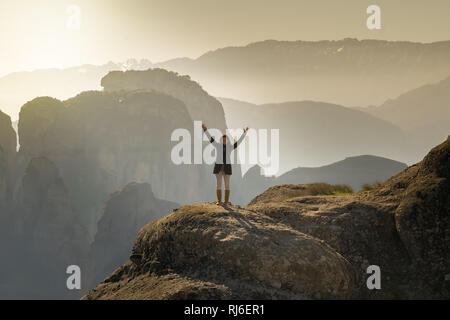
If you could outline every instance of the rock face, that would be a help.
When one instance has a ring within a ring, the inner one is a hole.
[[[395,211],[395,223],[400,237],[411,259],[414,269],[419,272],[421,284],[431,292],[445,292],[446,297],[450,297],[450,286],[448,278],[450,273],[450,154],[450,140],[435,148],[425,157],[423,161],[390,180],[387,186],[391,188],[389,195],[394,196],[402,195]]]
[[[350,265],[343,257],[323,242],[295,230],[264,215],[239,207],[228,210],[212,204],[185,205],[162,219],[152,222],[140,230],[133,249],[133,263],[128,263],[117,270],[99,286],[84,297],[88,299],[137,299],[150,298],[171,299],[188,298],[192,299],[231,298],[265,299],[335,298],[348,298],[352,291],[353,281]],[[166,288],[170,282],[171,288]]]
[[[393,216],[394,204],[390,203],[379,203],[367,198],[367,195],[344,195],[332,196],[308,195],[309,185],[282,185],[273,187],[253,200],[250,204],[249,208],[265,214],[280,222],[284,223],[299,231],[323,240],[346,258],[354,266],[356,282],[353,298],[377,298],[380,294],[384,294],[388,291],[386,298],[395,298],[402,297],[398,291],[407,272],[407,266],[410,261],[396,230]],[[377,265],[381,267],[383,278],[389,277],[394,279],[383,281],[383,289],[381,293],[369,291],[366,286],[367,275],[366,270],[369,265]]]
[[[99,222],[95,239],[91,247],[91,251],[89,261],[89,265],[93,267],[90,273],[91,278],[89,287],[93,286],[97,283],[101,281],[125,261],[126,261],[132,248],[132,244],[140,228],[150,221],[161,218],[166,213],[179,206],[175,203],[159,199],[155,197],[148,183],[130,183],[121,190],[112,194],[106,204],[101,218]]]
[[[17,144],[16,133],[13,128],[10,117],[1,111],[0,112],[0,146],[3,150],[3,156],[6,158],[8,167],[12,167],[13,163],[15,160]]]
[[[450,294],[448,282],[450,263],[449,241],[450,219],[450,142],[448,140],[430,151],[423,161],[401,172],[376,189],[350,194],[325,196],[313,192],[314,185],[284,185],[272,187],[256,198],[246,207],[233,206],[227,209],[211,204],[201,204],[184,206],[163,218],[150,223],[140,230],[129,261],[86,295],[84,299],[185,299],[258,298],[263,299],[286,298],[290,299],[309,298],[354,298],[363,299],[448,298]],[[372,264],[381,268],[381,290],[369,290],[366,284],[367,268]]]
[[[20,112],[18,126],[19,141],[21,146],[20,151],[22,158],[26,158],[25,163],[31,157],[39,155],[41,146],[45,143],[47,130],[52,126],[60,113],[63,112],[65,107],[63,103],[57,99],[49,97],[38,97],[24,104]]]
[[[193,166],[189,167],[175,165],[170,159],[171,149],[174,144],[170,141],[172,131],[178,128],[192,129],[193,123],[185,105],[179,100],[165,94],[152,91],[116,92],[93,92],[83,93],[64,102],[46,98],[36,99],[23,107],[19,124],[21,147],[19,154],[20,162],[26,164],[33,157],[44,156],[56,164],[70,192],[76,210],[89,230],[92,239],[102,206],[110,194],[131,182],[151,182],[153,191],[157,197],[182,202],[200,201],[199,197],[208,192],[214,181],[201,174],[201,168]],[[197,188],[185,188],[186,181]]]
[[[0,212],[0,223],[3,217],[4,219],[11,204],[11,198],[13,186],[13,174],[16,156],[16,149],[17,143],[16,134],[12,126],[11,120],[9,116],[0,111]]]
[[[449,286],[445,279],[450,269],[450,240],[448,236],[450,228],[450,142],[448,140],[430,151],[424,160],[390,179],[381,187],[372,191],[342,196],[306,196],[308,186],[276,186],[251,201],[249,208],[263,213],[300,231],[325,241],[352,263],[357,271],[357,284],[354,297],[385,298],[444,298],[450,296]],[[373,292],[369,292],[365,285],[365,271],[368,265],[379,265],[383,274],[383,290]]]
[[[3,210],[6,210],[7,204],[9,200],[8,189],[8,177],[7,179],[8,174],[7,159],[2,147],[0,147],[0,209],[3,209],[2,211],[2,217],[4,213],[4,211]]]
[[[83,267],[86,250],[88,246],[86,233],[73,209],[68,191],[55,165],[43,156],[31,160],[25,171],[15,204],[13,220],[10,224],[14,232],[8,248],[9,255],[6,261],[10,264],[13,271],[9,273],[13,279],[15,290],[21,290],[20,298],[46,298],[58,296],[62,298],[76,297],[77,293],[72,293],[66,289],[66,267],[75,264]]]

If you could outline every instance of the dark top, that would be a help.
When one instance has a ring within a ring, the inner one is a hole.
[[[231,163],[227,163],[227,159],[229,159],[231,150],[236,149],[245,137],[246,133],[245,131],[241,136],[238,141],[233,144],[224,144],[216,142],[212,136],[206,130],[205,133],[209,139],[211,143],[215,146],[217,156],[215,166],[214,164],[213,174],[218,174],[222,169],[226,175],[232,175],[232,168]],[[222,152],[222,159],[220,159],[220,152]],[[222,144],[222,149],[217,149],[221,146]],[[219,154],[217,154],[218,152],[219,150]]]

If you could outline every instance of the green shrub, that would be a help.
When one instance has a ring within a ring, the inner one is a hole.
[[[371,183],[364,184],[361,189],[361,191],[369,191],[381,188],[383,184],[383,183],[379,181],[374,181],[376,182],[369,184]]]
[[[354,191],[351,186],[341,184],[339,185],[332,185],[325,183],[314,183],[308,185],[308,193],[311,195],[329,195],[346,194],[353,193]]]

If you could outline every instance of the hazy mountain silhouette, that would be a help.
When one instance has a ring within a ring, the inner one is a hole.
[[[211,95],[224,96],[257,103],[265,103],[295,100],[313,100],[330,102],[350,106],[359,106],[376,105],[416,87],[443,79],[449,75],[450,65],[450,41],[430,43],[418,43],[398,41],[344,39],[337,41],[282,41],[270,40],[254,43],[240,47],[228,47],[209,52],[194,60],[190,59],[169,61],[154,65],[188,75],[195,80],[200,82]]]
[[[96,235],[90,249],[91,250],[88,261],[90,269],[88,273],[87,285],[90,289],[97,283],[102,280],[128,258],[132,248],[132,243],[136,236],[140,228],[144,226],[149,221],[159,219],[167,212],[179,206],[178,204],[156,198],[153,193],[151,187],[148,183],[130,183],[122,189],[111,194],[110,198],[106,201],[101,218],[99,221]]]
[[[338,41],[284,41],[268,40],[239,47],[227,47],[208,52],[196,59],[179,58],[155,64],[147,60],[138,61],[131,59],[124,63],[110,63],[100,66],[86,65],[64,69],[44,69],[27,72],[13,73],[0,78],[0,107],[15,119],[20,108],[24,103],[38,96],[50,96],[65,100],[83,91],[100,89],[98,80],[110,71],[127,69],[144,70],[150,67],[159,67],[186,75],[198,82],[212,95],[231,97],[236,99],[261,103],[279,102],[293,100],[311,100],[324,101],[351,106],[361,106],[376,105],[414,88],[441,80],[449,76],[450,62],[450,42],[418,43],[398,41],[342,39]]]
[[[279,129],[280,143],[280,174],[297,167],[316,167],[329,164],[347,157],[364,154],[370,154],[406,162],[408,161],[408,142],[401,129],[390,123],[353,108],[348,108],[337,105],[320,102],[305,101],[299,102],[289,102],[277,104],[254,105],[234,100],[219,98],[224,108],[228,125],[234,128],[238,128],[247,125],[252,128]],[[248,169],[248,165],[242,168]]]
[[[319,182],[323,182],[331,184],[345,184],[349,185],[356,190],[360,190],[364,184],[371,183],[378,181],[382,182],[396,174],[407,168],[406,164],[396,161],[380,157],[368,155],[349,157],[344,160],[336,162],[332,164],[316,168],[296,168],[282,175],[275,180],[277,185],[284,184],[299,184]]]
[[[207,182],[201,182],[200,167],[179,167],[170,161],[171,146],[170,135],[177,128],[193,128],[192,120],[183,102],[168,95],[156,91],[116,92],[104,92],[92,91],[82,93],[75,97],[63,102],[56,99],[45,97],[37,98],[23,106],[20,115],[19,126],[20,150],[18,154],[19,166],[26,165],[32,157],[45,156],[54,162],[59,169],[84,222],[89,228],[91,236],[99,217],[100,209],[110,193],[133,181],[152,183],[153,192],[159,197],[166,199],[177,199],[182,203],[190,199],[201,199],[203,195],[194,189],[186,190],[184,182],[189,180],[193,185],[204,186],[205,193],[208,186]]]
[[[360,108],[360,109],[380,118],[389,121],[403,129],[412,141],[411,145],[414,149],[414,154],[416,154],[418,159],[423,157],[431,146],[437,144],[450,134],[450,76],[446,79],[435,84],[429,84],[407,92],[394,99],[386,101],[383,105],[366,108]]]
[[[138,70],[147,69],[151,66],[151,62],[147,60],[136,61],[135,59],[130,59],[123,63],[116,63],[110,62],[103,65],[84,65],[62,69],[40,69],[32,71],[18,72],[12,73],[6,76],[0,77],[0,107],[14,119],[17,119],[19,111],[22,105],[38,96],[51,96],[60,99],[66,99],[84,91],[100,89],[100,79],[109,72],[113,70],[136,69]]]
[[[259,166],[255,166],[251,168],[245,173],[243,178],[247,197],[247,203],[251,199],[271,186],[287,184],[306,184],[313,183],[344,184],[350,186],[356,191],[361,190],[362,186],[366,184],[372,184],[376,182],[382,182],[407,168],[406,164],[396,161],[380,157],[368,155],[357,156],[349,157],[343,160],[327,165],[319,167],[299,167],[291,170],[278,177],[268,177],[264,176]]]

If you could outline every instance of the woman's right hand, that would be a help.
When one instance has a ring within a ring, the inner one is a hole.
[[[207,126],[206,128],[205,124],[202,123],[202,128],[205,132],[207,130]]]

